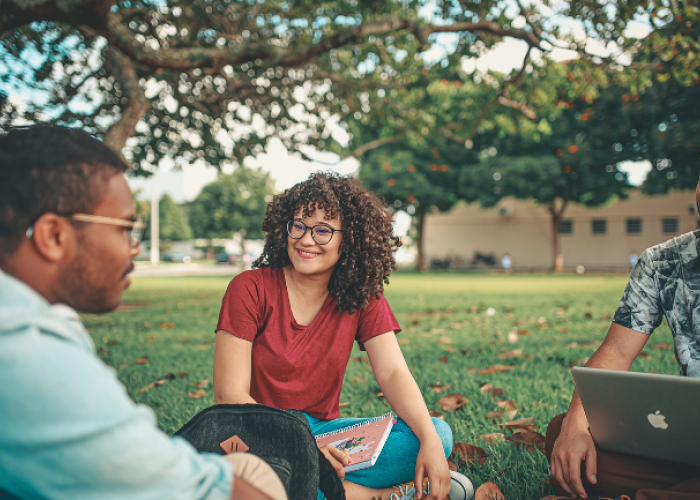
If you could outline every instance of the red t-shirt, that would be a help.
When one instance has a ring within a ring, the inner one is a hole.
[[[309,326],[299,325],[294,319],[289,302],[283,269],[262,268],[238,274],[230,283],[223,299],[217,328],[252,342],[251,395],[257,402],[284,409],[295,408],[321,419],[333,419],[339,417],[339,402],[343,379],[354,341],[362,344],[372,338],[390,331],[399,332],[400,328],[384,296],[371,299],[367,309],[356,310],[354,314],[338,311],[336,298],[329,294],[319,312]]]

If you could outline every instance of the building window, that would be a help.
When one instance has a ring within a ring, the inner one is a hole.
[[[628,218],[626,221],[626,230],[628,235],[637,234],[642,234],[642,219],[638,218]]]
[[[573,234],[573,221],[569,219],[570,220],[561,220],[559,224],[559,234],[564,235],[569,235]]]
[[[677,234],[679,230],[679,219],[676,217],[671,217],[667,218],[662,218],[662,234]]]
[[[607,219],[592,219],[592,234],[597,235],[603,235],[607,234]]]

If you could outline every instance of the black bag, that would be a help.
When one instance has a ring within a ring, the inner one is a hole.
[[[319,487],[328,500],[345,500],[344,487],[335,471],[318,448],[306,418],[297,410],[282,410],[260,404],[249,404],[241,405],[219,404],[201,411],[174,434],[190,442],[198,451],[224,455],[231,451],[248,451],[258,456],[269,464],[279,476],[286,490],[289,500],[315,500]],[[221,448],[223,442],[227,449]]]

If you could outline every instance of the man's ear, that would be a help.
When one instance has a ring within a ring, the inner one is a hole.
[[[76,245],[75,241],[76,233],[75,229],[65,217],[61,217],[53,213],[45,213],[38,218],[34,224],[31,239],[33,244],[39,255],[49,262],[58,262],[65,258],[67,254],[72,253]]]

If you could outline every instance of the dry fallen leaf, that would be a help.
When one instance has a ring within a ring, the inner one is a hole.
[[[160,326],[161,329],[168,329],[175,328],[175,324],[173,323],[161,323]]]
[[[495,483],[491,482],[487,482],[478,487],[475,493],[474,500],[506,500],[501,490]]]
[[[515,358],[524,357],[524,354],[521,349],[515,349],[507,351],[506,351],[498,355],[497,356],[498,359],[508,359]]]
[[[134,361],[134,364],[145,364],[149,362],[148,358],[144,358],[139,358]]]
[[[206,391],[204,389],[200,389],[192,393],[189,393],[188,396],[193,399],[198,399],[206,395]]]
[[[446,363],[448,361],[448,357],[447,356],[443,356],[437,360],[441,363]]]
[[[517,410],[517,406],[513,401],[509,400],[503,400],[505,401],[500,401],[496,403],[498,407],[508,411]]]
[[[140,392],[143,393],[157,386],[163,385],[165,382],[165,380],[160,380],[153,382],[144,387],[140,389]]]
[[[528,335],[529,331],[526,329],[522,329],[518,331],[518,333],[521,337],[522,336]]]
[[[509,332],[507,337],[509,342],[512,343],[516,343],[518,340],[518,335],[516,331],[512,331],[510,332]]]
[[[504,411],[491,411],[486,414],[485,418],[488,419],[499,419],[503,417]]]
[[[500,364],[496,364],[484,369],[479,369],[476,371],[480,374],[484,375],[503,372],[514,369],[516,366],[508,366]]]
[[[450,457],[459,456],[460,463],[464,463],[468,462],[473,464],[477,464],[481,465],[487,460],[488,456],[487,452],[482,448],[462,442],[458,442],[453,447]]]
[[[481,385],[481,390],[480,388],[482,394],[489,394],[493,397],[503,396],[505,391],[501,388],[494,387],[492,384],[486,383]]]
[[[377,393],[377,397],[380,398],[384,398],[384,396],[383,391],[382,393],[381,391]]]
[[[341,402],[340,404],[339,402],[339,407],[347,407],[351,404],[348,402]]]
[[[432,417],[444,420],[444,416],[443,413],[437,411],[431,410],[430,412],[429,410],[429,415]]]
[[[454,471],[456,472],[458,471],[458,467],[454,462],[450,461],[448,461],[448,466],[450,471]]]
[[[515,443],[518,446],[525,446],[527,450],[532,451],[537,449],[544,454],[545,444],[545,437],[537,432],[531,431],[521,431],[509,436],[508,441]]]
[[[505,441],[505,437],[503,433],[489,433],[487,434],[479,435],[478,440],[484,440],[488,443],[494,443],[498,442]]]
[[[452,341],[450,337],[443,337],[437,342],[440,344],[450,344]]]
[[[436,393],[438,394],[445,391],[446,390],[451,387],[451,383],[450,383],[443,385],[442,386],[440,382],[435,383],[431,385],[431,390]]]
[[[512,421],[496,424],[498,426],[512,429],[517,432],[522,431],[532,431],[536,428],[536,424],[534,421],[534,417],[528,417]]]
[[[437,400],[437,404],[440,405],[443,411],[450,411],[458,409],[462,407],[469,402],[469,399],[462,395],[458,394],[449,394]]]
[[[179,372],[178,375],[178,377],[183,378],[181,377],[186,377],[187,375],[187,373],[185,372]]]
[[[208,378],[203,380],[202,380],[199,382],[192,384],[196,387],[201,389],[205,388],[209,385],[210,379]]]
[[[660,343],[656,345],[655,345],[653,349],[654,350],[663,350],[671,348],[669,347],[671,346],[667,343]]]

